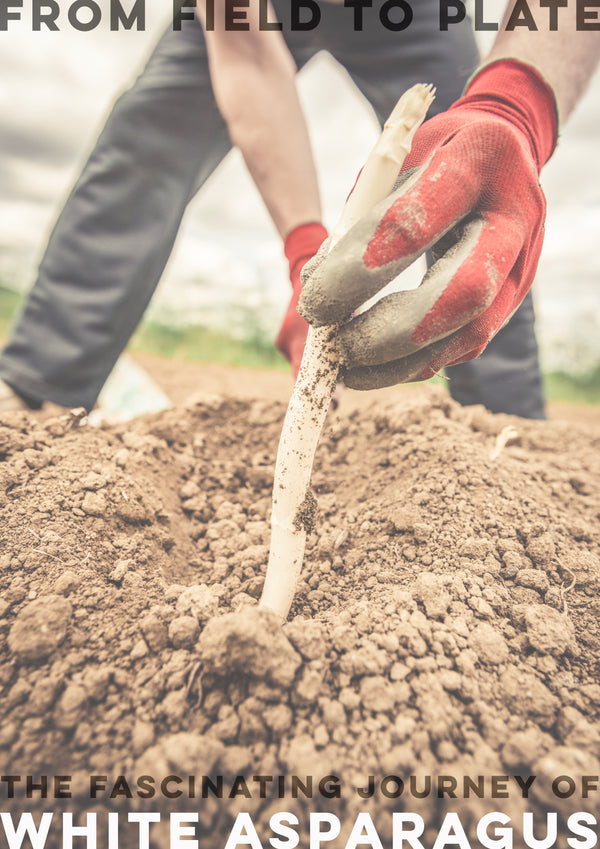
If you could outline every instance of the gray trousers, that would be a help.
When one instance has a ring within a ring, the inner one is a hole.
[[[83,406],[90,410],[112,368],[141,319],[168,260],[187,204],[231,147],[227,131],[213,97],[202,28],[192,20],[180,32],[166,31],[134,86],[119,98],[54,228],[33,287],[0,358],[0,376],[33,407],[46,400],[65,406]],[[345,67],[382,122],[389,113],[401,92],[416,82],[432,81],[438,90],[433,112],[445,110],[460,94],[478,59],[469,22],[440,33],[435,2],[427,0],[414,4],[414,20],[404,32],[392,32],[382,27],[375,8],[365,15],[365,30],[355,33],[350,8],[322,3],[322,21],[312,32],[290,31],[288,0],[275,0],[274,7],[290,50],[299,68],[318,52],[325,49]],[[469,365],[471,376],[461,381],[463,365],[451,370],[450,390],[460,386],[462,403],[484,403],[494,409],[526,415],[544,415],[531,315],[518,335],[526,349],[523,358],[515,358],[515,346]],[[531,387],[536,383],[539,400],[532,406]]]

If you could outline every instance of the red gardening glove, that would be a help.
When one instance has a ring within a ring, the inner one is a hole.
[[[310,223],[301,225],[295,228],[287,235],[284,245],[284,251],[289,263],[290,280],[292,285],[292,296],[278,334],[275,340],[275,345],[291,364],[295,380],[299,370],[308,331],[308,323],[297,313],[297,307],[302,287],[300,277],[300,273],[305,263],[314,256],[327,236],[327,230],[319,223]]]
[[[554,149],[557,137],[557,114],[553,92],[533,68],[512,59],[503,59],[482,68],[471,81],[464,96],[448,110],[425,123],[416,134],[412,150],[402,170],[400,187],[363,219],[340,241],[327,257],[325,248],[306,269],[300,312],[315,326],[349,320],[353,312],[429,248],[436,261],[417,289],[386,296],[367,311],[344,324],[338,337],[345,384],[356,389],[369,389],[415,379],[426,379],[445,367],[477,357],[518,306],[532,284],[543,241],[545,201],[537,176]]]

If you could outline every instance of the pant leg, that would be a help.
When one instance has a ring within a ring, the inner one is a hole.
[[[534,326],[533,296],[529,292],[522,304],[506,326],[501,329],[478,359],[445,369],[445,373],[449,379],[449,387],[453,398],[463,405],[482,404],[493,413],[503,412],[531,419],[545,419],[545,401]]]
[[[166,264],[187,203],[229,149],[228,135],[212,95],[202,29],[194,20],[177,32],[167,31],[134,86],[118,99],[91,155],[56,224],[40,266],[38,276],[0,360],[0,377],[33,404],[48,400],[66,406],[83,406],[90,410],[114,364],[141,319]]]
[[[381,123],[387,117],[401,93],[416,82],[432,82],[438,89],[430,116],[446,109],[460,96],[469,77],[479,62],[471,26],[468,21],[441,33],[437,27],[437,12],[430,0],[412,5],[416,17],[404,32],[390,33],[383,31],[376,15],[368,16],[365,10],[365,31],[354,35],[348,31],[344,15],[348,10],[332,6],[331,20],[338,16],[336,25],[322,31],[329,40],[327,47],[338,61],[345,66],[355,83],[371,104]],[[449,378],[449,389],[453,398],[463,404],[483,404],[494,412],[506,412],[529,418],[545,418],[544,397],[535,331],[532,300],[529,295],[510,322],[494,339],[478,359],[446,370]]]

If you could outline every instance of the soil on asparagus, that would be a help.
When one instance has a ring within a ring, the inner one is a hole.
[[[238,812],[248,812],[264,846],[269,846],[271,815],[288,810],[305,829],[310,811],[335,811],[343,825],[340,838],[325,845],[342,847],[359,812],[370,812],[384,846],[391,846],[391,811],[409,811],[424,817],[423,845],[431,847],[446,811],[457,810],[468,833],[485,811],[502,810],[518,824],[523,811],[558,811],[560,829],[573,810],[597,810],[597,791],[582,799],[580,775],[599,775],[600,433],[597,424],[526,421],[457,405],[438,387],[329,416],[312,475],[319,512],[289,620],[284,626],[256,609],[267,563],[271,486],[284,405],[276,401],[202,395],[175,409],[115,426],[92,428],[75,413],[40,421],[20,413],[0,421],[0,651],[0,804],[5,811],[96,812],[99,832],[107,827],[107,812],[154,811],[162,816],[150,829],[151,847],[169,846],[168,813],[192,811],[199,816],[195,835],[201,847],[223,847]],[[48,799],[22,793],[27,775],[49,777]],[[551,787],[560,775],[572,777],[577,789],[562,800]],[[138,829],[124,819],[119,847],[137,846]],[[68,776],[69,797],[56,799],[52,776]],[[506,796],[492,790],[492,776],[506,776]],[[513,777],[535,776],[526,798]],[[61,833],[51,828],[46,847],[60,846]],[[373,796],[357,792],[371,777],[376,777]],[[21,775],[10,800],[6,775]],[[482,799],[464,784],[470,780],[484,787]],[[96,798],[90,798],[90,775],[98,775]]]

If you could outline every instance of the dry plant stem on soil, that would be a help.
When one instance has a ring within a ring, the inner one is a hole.
[[[337,324],[310,329],[300,370],[284,422],[278,450],[274,479],[271,542],[267,572],[260,605],[273,610],[285,620],[288,614],[303,561],[306,537],[313,527],[316,510],[316,500],[310,489],[310,479],[315,452],[339,373],[339,358],[337,348]],[[434,97],[435,88],[421,84],[414,86],[401,97],[389,118],[358,179],[332,235],[329,251],[359,219],[392,191],[395,181],[410,148],[414,134],[422,122]]]

